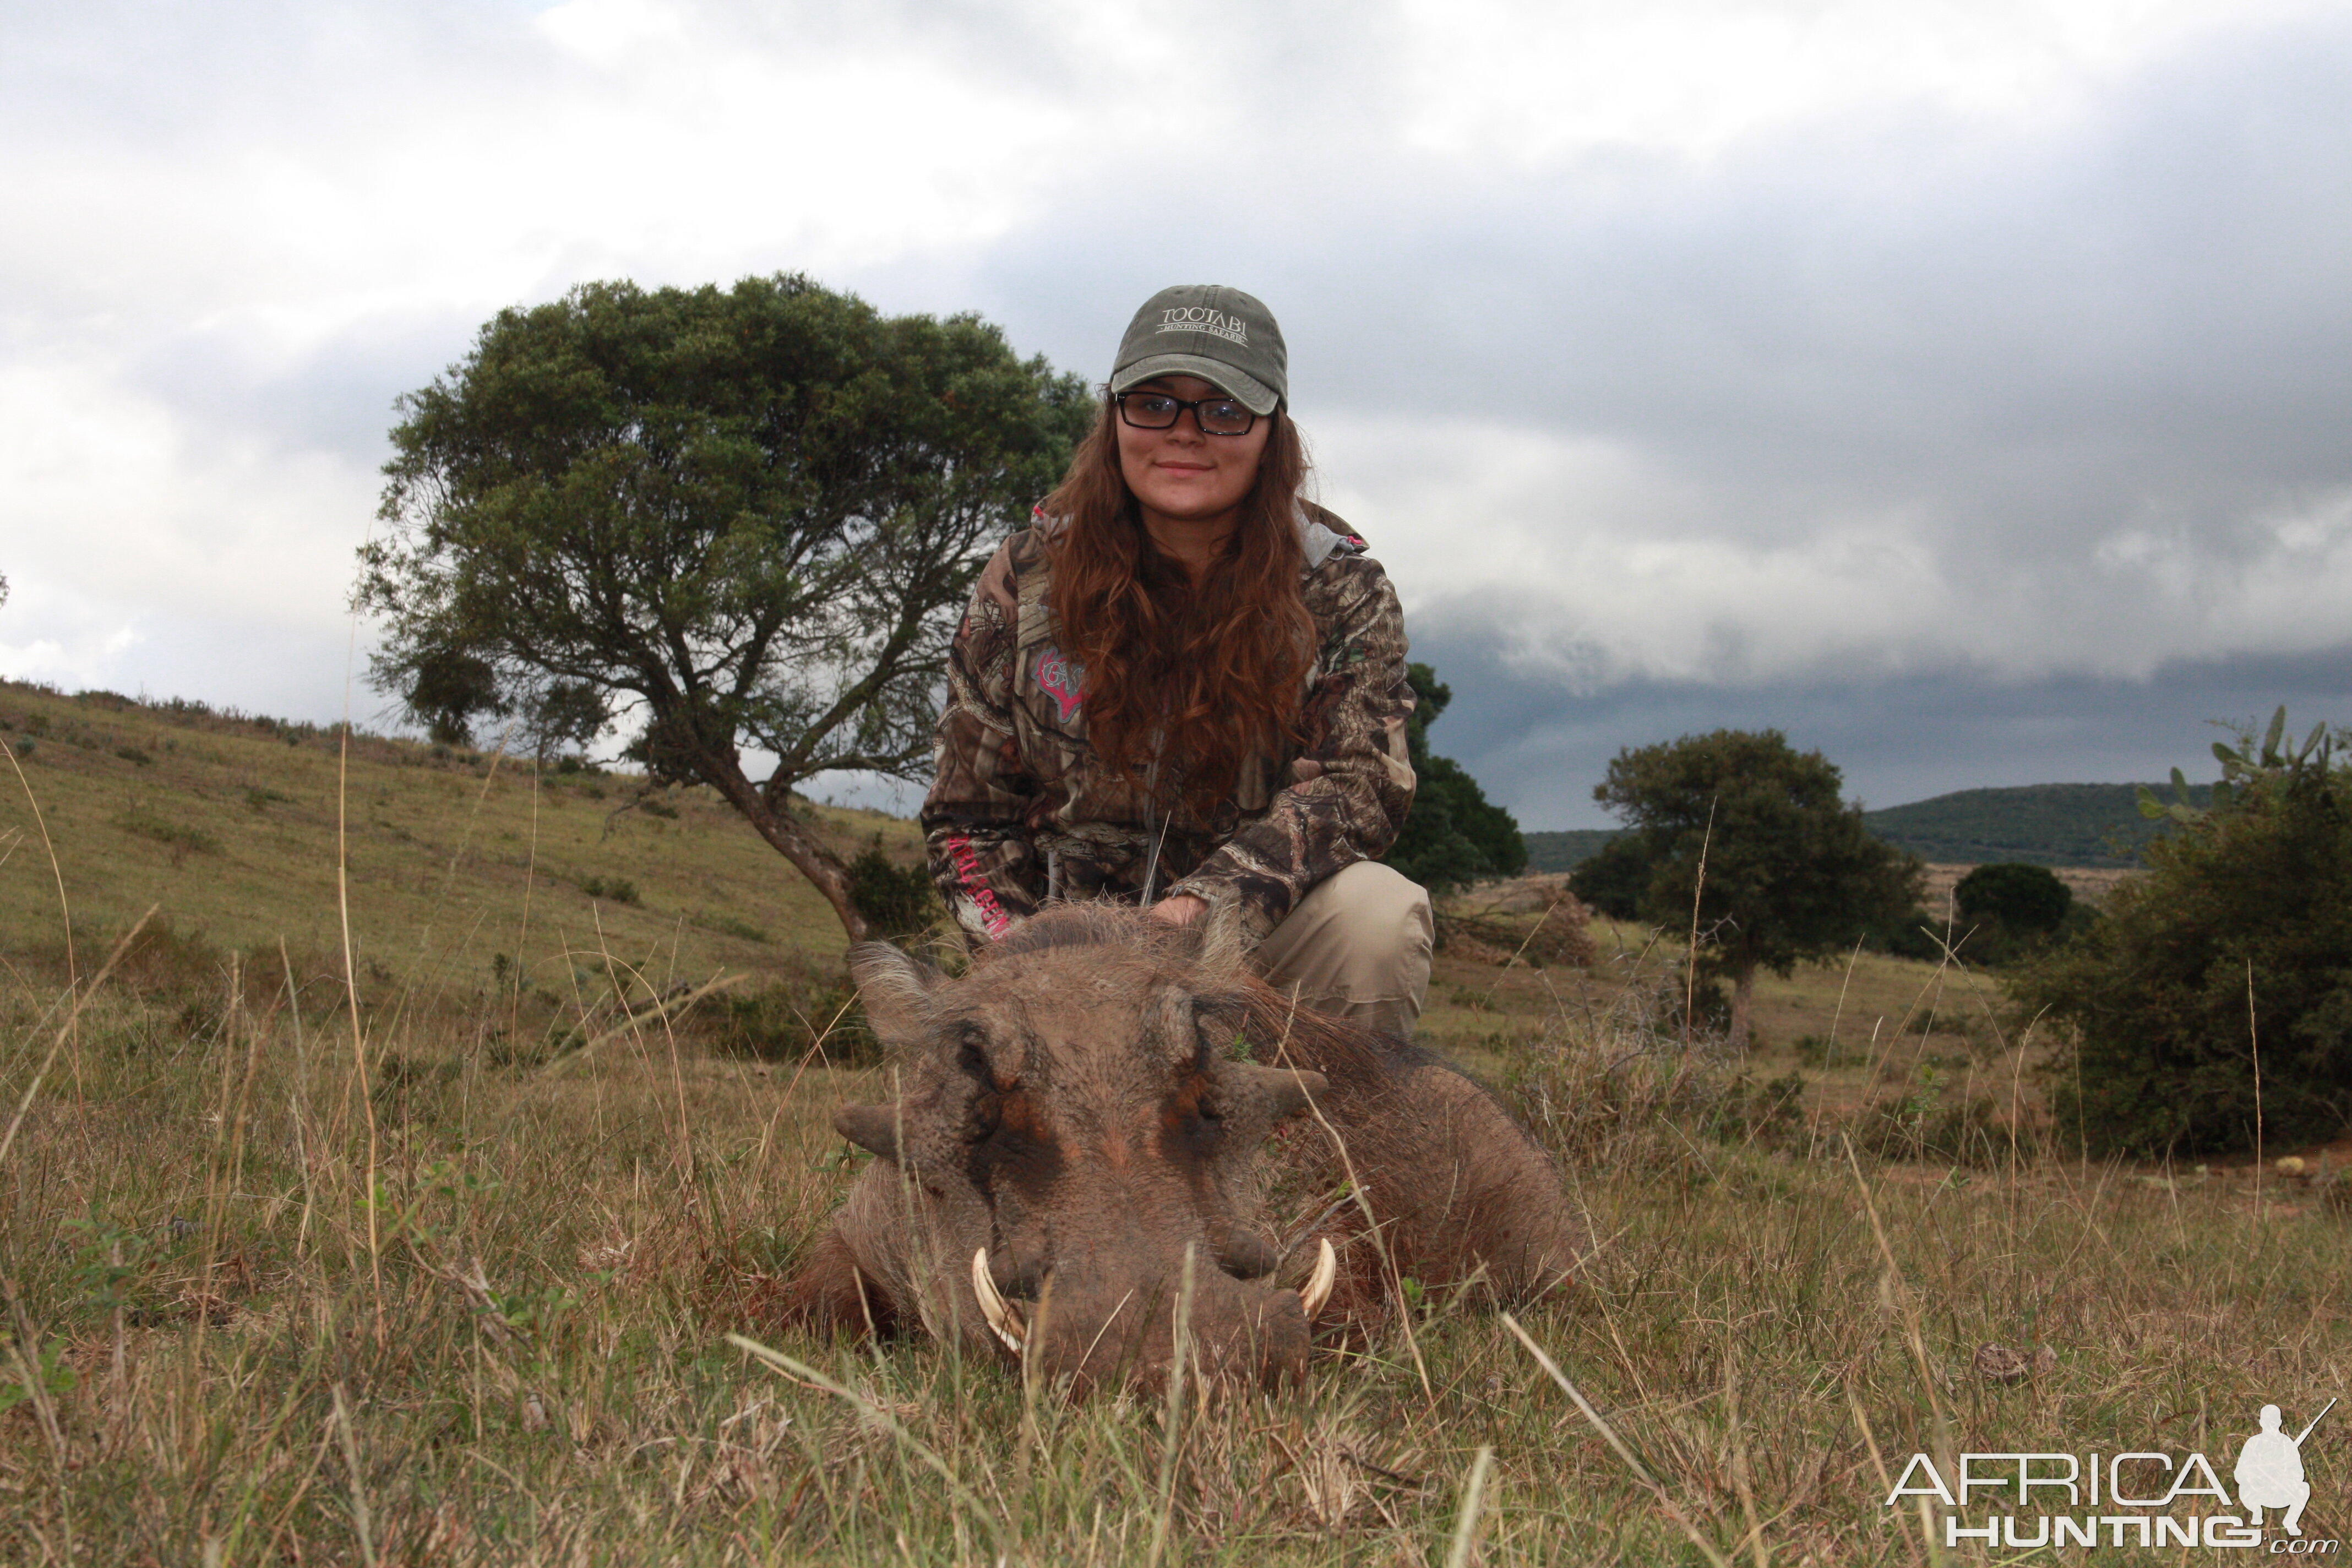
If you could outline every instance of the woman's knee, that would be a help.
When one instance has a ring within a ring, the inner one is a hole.
[[[1371,952],[1383,951],[1427,956],[1433,939],[1433,917],[1427,891],[1387,864],[1361,860],[1340,869],[1309,894],[1328,906],[1321,922],[1339,928],[1334,932],[1349,950]]]

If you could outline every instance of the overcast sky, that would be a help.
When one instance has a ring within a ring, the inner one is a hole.
[[[371,525],[394,398],[457,360],[489,313],[599,278],[688,284],[800,269],[893,311],[978,310],[1058,365],[1098,378],[1133,307],[1169,281],[1226,281],[1259,294],[1282,320],[1323,498],[1371,539],[1456,703],[1433,735],[1534,828],[1599,823],[1590,791],[1616,749],[1718,726],[1779,727],[1844,766],[1850,791],[1878,805],[1974,785],[2205,774],[2209,719],[2352,717],[2352,5],[2207,0],[1278,4],[1212,9],[1035,4],[698,5],[654,0],[219,0],[208,5],[0,4],[0,673],[328,720],[344,711],[352,552]]]

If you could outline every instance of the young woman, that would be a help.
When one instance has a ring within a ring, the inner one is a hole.
[[[1263,304],[1232,288],[1188,286],[1161,290],[1139,310],[1122,341],[1097,424],[1031,528],[1009,539],[983,570],[951,649],[935,783],[921,812],[934,879],[970,940],[992,941],[1050,899],[1139,901],[1160,919],[1189,924],[1216,900],[1234,903],[1261,968],[1307,1005],[1409,1035],[1425,995],[1433,926],[1425,891],[1375,859],[1391,842],[1413,796],[1404,724],[1412,706],[1401,610],[1384,574],[1342,521],[1303,499],[1306,453],[1286,411],[1286,349]]]

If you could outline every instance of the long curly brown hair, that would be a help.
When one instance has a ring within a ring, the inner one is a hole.
[[[1204,820],[1232,794],[1244,758],[1294,750],[1301,739],[1299,702],[1314,649],[1314,629],[1300,591],[1305,559],[1296,521],[1309,465],[1300,438],[1285,411],[1276,412],[1256,478],[1218,563],[1199,584],[1153,543],[1120,468],[1114,404],[1107,399],[1063,482],[1040,505],[1047,519],[1051,595],[1066,657],[1083,668],[1087,732],[1099,758],[1116,773]]]

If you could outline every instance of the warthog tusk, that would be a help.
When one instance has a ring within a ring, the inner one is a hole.
[[[1002,1298],[994,1286],[985,1247],[975,1251],[971,1266],[971,1279],[976,1297],[991,1329],[1017,1355],[1024,1352],[1027,1331],[1018,1310]]]
[[[1309,1280],[1298,1289],[1306,1317],[1311,1322],[1328,1301],[1336,1280],[1337,1256],[1330,1241],[1327,1237],[1319,1240],[1317,1264]]]

